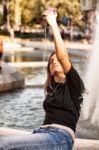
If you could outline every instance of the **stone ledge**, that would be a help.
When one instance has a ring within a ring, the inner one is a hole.
[[[16,89],[19,88],[23,88],[25,85],[25,81],[24,76],[13,67],[4,62],[3,62],[0,64],[2,69],[0,71],[0,93],[3,92]]]

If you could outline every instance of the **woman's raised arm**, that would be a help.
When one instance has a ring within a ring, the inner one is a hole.
[[[71,67],[71,63],[69,59],[68,53],[65,46],[64,41],[63,42],[62,38],[60,34],[60,31],[58,26],[56,18],[57,18],[57,13],[55,9],[51,8],[47,9],[49,10],[44,11],[43,16],[44,14],[44,18],[47,22],[51,28],[53,33],[53,35],[55,46],[56,55],[58,60],[62,66],[63,69],[66,74],[70,69]]]

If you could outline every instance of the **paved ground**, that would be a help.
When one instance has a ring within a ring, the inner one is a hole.
[[[38,46],[41,45],[46,46],[50,46],[48,47],[53,46],[54,46],[54,45],[53,41],[51,41],[47,39],[43,39],[39,38],[41,39],[37,38],[29,39],[25,39],[15,38],[12,42],[10,38],[6,37],[7,38],[3,37],[3,41],[10,41],[12,43],[13,42],[17,42],[25,46],[26,45],[28,45],[29,48],[29,44],[31,48],[32,45],[36,46],[34,45]],[[64,42],[67,48],[78,49],[88,50],[92,48],[92,44],[88,44],[88,42],[86,40],[82,42],[76,41],[77,42],[71,41],[73,42],[66,40],[64,40]]]
[[[64,42],[67,48],[79,49],[78,48],[80,49],[87,50],[88,50],[92,48],[92,44],[77,42],[72,42],[65,40]],[[31,41],[27,39],[28,40],[22,40],[24,39],[19,40],[21,39],[16,39],[16,41],[24,44],[29,43],[29,42],[35,44],[33,45],[37,44],[35,45],[41,45],[39,44],[43,45],[52,46],[54,45],[53,41],[45,40],[46,39],[39,40],[35,40],[35,39]]]

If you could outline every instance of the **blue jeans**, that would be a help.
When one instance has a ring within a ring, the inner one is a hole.
[[[74,143],[72,138],[68,132],[66,132],[66,130],[50,126],[48,127],[40,127],[40,128],[33,131],[33,134],[22,136],[5,137],[1,137],[0,140],[0,150],[72,150],[73,144]]]

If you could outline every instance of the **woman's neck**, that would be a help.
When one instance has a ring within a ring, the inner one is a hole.
[[[66,75],[65,77],[64,73],[56,73],[55,75],[54,73],[54,78],[55,82],[61,83],[65,83],[66,79]]]

